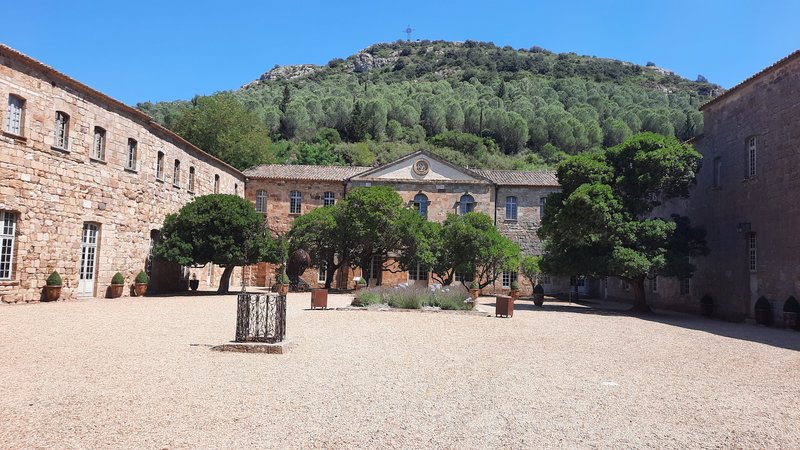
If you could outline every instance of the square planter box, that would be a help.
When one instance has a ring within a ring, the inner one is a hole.
[[[514,301],[512,297],[504,295],[497,295],[496,298],[496,317],[499,316],[513,317]]]
[[[320,308],[327,308],[328,289],[311,289],[311,309]]]

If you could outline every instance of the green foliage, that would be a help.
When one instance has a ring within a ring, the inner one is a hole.
[[[367,284],[367,282],[365,278],[361,277],[360,279],[359,277],[358,284],[360,286],[366,286]]]
[[[536,284],[533,289],[533,293],[535,294],[539,294],[543,295],[544,293],[544,289],[542,285],[540,284]]]
[[[266,152],[265,131],[277,139],[316,143],[321,129],[332,129],[351,143],[369,141],[414,144],[447,132],[467,132],[479,138],[490,137],[502,152],[494,158],[473,157],[460,143],[437,144],[468,154],[470,167],[503,168],[523,167],[515,155],[527,151],[542,155],[543,161],[553,165],[559,161],[548,144],[570,155],[600,147],[618,144],[641,130],[677,135],[682,141],[703,132],[702,116],[697,109],[719,87],[702,81],[692,81],[623,62],[568,53],[556,54],[542,49],[520,50],[479,42],[452,43],[439,41],[381,43],[364,50],[387,60],[386,64],[370,68],[366,93],[363,74],[354,73],[355,54],[344,60],[336,59],[313,73],[299,78],[262,80],[241,90],[172,103],[144,103],[137,106],[194,143],[240,168],[274,160],[276,155]],[[203,104],[219,97],[220,107],[210,108],[219,114],[197,112]],[[195,128],[195,122],[208,124],[218,132],[210,133]],[[246,136],[245,142],[261,142],[253,146],[241,144],[233,136]],[[223,133],[224,139],[209,138]],[[345,163],[358,164],[344,157]],[[380,151],[372,154],[380,159]]]
[[[286,273],[282,271],[278,277],[277,278],[277,283],[279,284],[286,285],[290,284],[290,280],[287,274]]]
[[[277,241],[270,237],[262,215],[256,212],[251,202],[237,196],[218,194],[213,194],[198,197],[182,207],[178,213],[167,215],[161,233],[161,240],[154,248],[155,256],[184,266],[201,265],[212,263],[225,267],[220,284],[219,292],[226,292],[232,267],[265,261],[280,262],[284,259]]]
[[[648,274],[688,277],[695,268],[687,262],[689,257],[707,253],[704,230],[689,226],[688,218],[676,216],[668,219],[652,217],[653,210],[665,200],[688,196],[688,190],[699,168],[701,156],[690,145],[680,143],[677,139],[644,132],[604,152],[593,152],[571,157],[559,165],[557,172],[563,191],[549,196],[539,234],[545,241],[545,251],[540,267],[547,273],[567,275],[618,276],[635,282],[636,308],[646,310],[643,283]]]
[[[382,298],[380,293],[376,291],[366,291],[358,294],[358,300],[359,306],[368,306],[372,304],[378,304],[382,303]]]
[[[49,286],[62,286],[63,283],[60,274],[55,270],[47,277],[46,281],[46,285]]]
[[[123,276],[120,272],[116,272],[113,276],[111,282],[111,284],[120,285],[124,284],[124,280],[125,281]]]
[[[520,268],[523,275],[529,280],[531,284],[535,284],[536,280],[539,276],[541,272],[540,265],[541,260],[541,256],[527,255],[521,259],[520,264]]]
[[[470,290],[474,290],[481,289],[481,287],[480,283],[476,280],[475,280],[473,281],[472,281],[469,287]]]
[[[519,288],[519,284],[517,280],[513,280],[510,286],[510,289],[514,290],[518,290]]]
[[[149,282],[149,277],[145,271],[141,271],[136,275],[135,279],[135,283],[144,284],[150,283]]]
[[[413,309],[419,309],[423,307],[439,308],[443,310],[468,310],[472,307],[471,303],[464,302],[468,295],[464,288],[455,287],[433,290],[426,288],[377,287],[362,290],[359,294],[358,299],[359,306],[368,306],[372,304],[386,304],[392,308]]]
[[[205,97],[196,97],[189,108],[183,107],[176,112],[170,121],[170,128],[195,145],[241,170],[254,165],[275,161],[274,156],[267,153],[270,142],[268,131],[256,114],[245,109],[232,94],[223,93]]]

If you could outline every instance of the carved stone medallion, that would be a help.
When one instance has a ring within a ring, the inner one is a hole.
[[[426,175],[429,171],[429,164],[427,160],[421,159],[415,162],[413,166],[413,170],[417,175],[422,176]]]

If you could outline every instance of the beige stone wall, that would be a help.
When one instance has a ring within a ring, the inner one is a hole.
[[[244,178],[242,174],[160,131],[125,109],[109,103],[79,87],[71,86],[0,54],[0,127],[4,124],[9,93],[25,98],[24,119],[21,136],[0,134],[0,210],[13,211],[18,217],[13,280],[0,282],[0,296],[5,303],[38,301],[46,278],[54,270],[58,270],[64,279],[63,299],[74,299],[78,282],[82,228],[85,221],[100,224],[95,296],[103,295],[114,272],[121,271],[129,283],[144,266],[149,251],[150,231],[161,227],[166,214],[174,212],[197,195],[213,193],[215,174],[220,176],[220,193],[244,194]],[[70,114],[68,150],[64,151],[53,148],[56,110]],[[106,129],[105,161],[96,161],[89,158],[95,125]],[[138,171],[125,170],[128,137],[138,141]],[[163,181],[156,179],[156,158],[159,150],[165,154]],[[191,166],[196,170],[194,194],[187,189],[187,177]],[[181,160],[181,177],[176,186],[173,179],[174,159]]]

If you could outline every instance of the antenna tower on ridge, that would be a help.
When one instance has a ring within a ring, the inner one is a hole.
[[[414,30],[409,25],[404,31],[407,35],[407,41],[411,42],[410,41],[411,39],[411,34]]]

